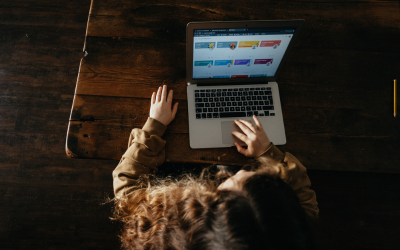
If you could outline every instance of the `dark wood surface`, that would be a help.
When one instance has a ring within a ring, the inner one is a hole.
[[[306,24],[278,80],[288,144],[278,147],[283,151],[291,152],[310,169],[392,173],[400,173],[400,168],[396,163],[400,161],[400,121],[393,117],[393,78],[399,78],[400,56],[400,14],[398,1],[267,1],[220,1],[211,4],[207,1],[190,1],[182,0],[170,2],[161,1],[93,0],[91,7],[84,46],[85,56],[81,61],[67,138],[66,150],[69,157],[119,159],[127,148],[127,138],[132,128],[141,128],[148,116],[151,93],[164,83],[174,90],[174,99],[180,102],[178,114],[166,132],[165,138],[170,146],[166,146],[166,158],[171,162],[189,162],[240,165],[249,160],[237,153],[235,148],[194,150],[189,147],[186,93],[185,42],[186,24],[191,21],[306,19]]]
[[[110,222],[111,208],[110,204],[102,205],[108,196],[113,198],[111,173],[119,161],[113,160],[83,159],[75,160],[68,159],[65,154],[66,131],[70,114],[85,35],[87,20],[90,4],[90,0],[1,0],[0,5],[0,219],[0,249],[121,249],[117,237],[121,225]],[[316,238],[321,249],[338,249],[367,250],[398,249],[400,229],[400,175],[394,174],[309,170],[312,186],[316,192],[321,212],[321,222],[316,231]],[[397,1],[318,3],[309,1],[304,3],[311,14],[348,16],[353,15],[359,16],[359,21],[352,28],[361,27],[366,37],[370,37],[366,17],[370,11],[379,11],[382,24],[393,25],[390,18],[397,15],[399,6]],[[289,18],[297,13],[291,5],[300,3],[271,1],[264,3],[283,9],[267,12],[275,18]],[[389,162],[394,166],[398,165],[395,153],[383,145],[378,143],[374,156],[367,159],[382,163]],[[327,107],[318,107],[308,114],[311,118],[308,125],[303,128],[296,128],[303,139],[308,140],[306,129],[316,121],[321,127],[327,124],[313,118],[315,114],[322,118]],[[165,163],[159,170],[165,174],[181,169],[200,168],[204,165]],[[352,113],[342,114],[343,107],[337,109],[336,120],[341,120],[336,129],[346,125],[346,120],[352,121]],[[340,21],[326,21],[322,17],[316,21],[325,26],[342,26],[347,24]],[[376,120],[370,116],[370,122],[364,131],[372,131]],[[124,98],[118,103],[125,105],[135,104],[131,98]],[[350,164],[367,162],[359,154]],[[299,157],[309,156],[305,150],[295,154]],[[295,96],[297,105],[301,108],[301,96]],[[399,35],[398,27],[391,30],[394,37]],[[360,42],[360,48],[367,51],[367,45]],[[391,113],[391,103],[388,99],[386,106]],[[319,95],[313,95],[314,100],[323,100]],[[385,53],[390,58],[396,52]],[[387,92],[389,100],[391,95],[389,88]],[[390,69],[380,68],[383,73]],[[328,144],[327,149],[332,149],[333,145]],[[132,119],[127,112],[126,119]],[[307,74],[311,79],[314,74]],[[213,6],[207,9],[213,11]],[[356,125],[362,130],[362,125]]]

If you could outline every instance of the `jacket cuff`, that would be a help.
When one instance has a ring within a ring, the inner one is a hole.
[[[264,157],[272,159],[275,162],[279,164],[284,156],[284,152],[283,154],[271,141],[271,146],[264,153],[257,157],[255,158],[257,159],[261,157]]]
[[[150,117],[149,116],[145,124],[142,129],[144,131],[148,134],[151,135],[155,135],[161,137],[164,133],[167,128],[166,126],[157,120]]]

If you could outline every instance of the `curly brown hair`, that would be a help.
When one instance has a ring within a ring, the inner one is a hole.
[[[214,249],[314,249],[314,244],[306,216],[293,189],[272,173],[268,171],[257,171],[255,175],[246,180],[242,191],[223,191],[217,190],[218,185],[233,174],[223,169],[215,174],[206,169],[198,178],[187,174],[178,180],[169,179],[152,179],[152,185],[129,192],[115,201],[114,220],[123,221],[124,227],[121,236],[122,245],[124,249]]]

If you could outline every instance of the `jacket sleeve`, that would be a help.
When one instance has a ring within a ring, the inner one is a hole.
[[[112,173],[113,178],[114,194],[118,198],[124,193],[130,192],[131,189],[140,184],[140,178],[146,176],[154,176],[158,169],[158,166],[164,162],[165,156],[165,152],[164,148],[166,142],[161,137],[164,133],[167,127],[165,125],[158,121],[149,117],[142,129],[135,128],[131,132],[128,144],[128,148],[122,157],[118,165]]]
[[[289,153],[282,153],[272,142],[270,148],[260,156],[256,158],[261,164],[261,168],[269,167],[273,167],[278,172],[278,176],[284,181],[291,186],[299,198],[301,204],[307,214],[313,218],[318,218],[319,210],[315,192],[310,188],[311,182],[307,174],[307,169],[299,161],[296,157]]]

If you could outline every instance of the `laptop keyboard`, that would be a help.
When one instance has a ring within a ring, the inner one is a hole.
[[[196,114],[196,119],[224,118],[237,117],[252,117],[253,115],[260,116],[275,116],[272,96],[271,87],[264,87],[262,88],[230,88],[194,90]]]

